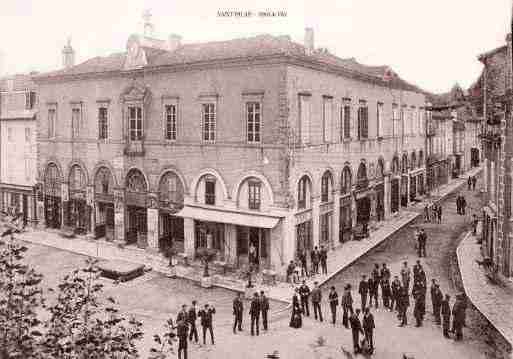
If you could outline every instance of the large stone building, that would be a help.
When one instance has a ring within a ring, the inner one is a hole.
[[[423,110],[426,98],[420,90],[402,80],[387,67],[364,66],[351,59],[341,59],[322,49],[315,49],[312,29],[306,29],[304,44],[294,43],[289,37],[264,35],[227,41],[195,44],[182,44],[179,36],[171,35],[167,41],[156,40],[147,34],[129,37],[126,52],[92,59],[58,71],[37,76],[42,116],[38,117],[38,178],[41,188],[38,198],[39,213],[48,227],[59,228],[65,226],[83,232],[156,249],[171,244],[191,258],[200,247],[212,247],[218,250],[218,259],[238,267],[247,263],[250,246],[255,248],[257,260],[261,267],[280,269],[301,250],[322,244],[332,248],[349,239],[352,227],[359,223],[375,223],[397,212],[424,190],[425,175]]]
[[[511,277],[513,273],[512,260],[512,226],[511,198],[512,194],[511,185],[511,179],[513,144],[511,112],[512,85],[511,76],[511,35],[507,36],[507,44],[479,56],[479,60],[484,64],[482,79],[482,96],[484,111],[483,130],[481,136],[484,155],[484,184],[486,199],[486,204],[484,208],[483,233],[483,254],[492,260],[493,264],[500,274],[506,277]]]
[[[0,178],[0,207],[2,211],[12,214],[22,214],[25,223],[36,223],[35,205],[34,186],[36,182],[36,133],[37,99],[36,85],[31,81],[31,75],[14,75],[0,78],[0,161],[1,165]]]

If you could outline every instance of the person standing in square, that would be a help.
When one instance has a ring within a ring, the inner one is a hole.
[[[332,324],[335,325],[336,321],[336,317],[337,307],[339,304],[338,294],[334,286],[331,286],[328,298],[332,316]]]
[[[266,332],[268,329],[268,319],[269,303],[269,299],[265,296],[264,291],[260,291],[260,309],[262,316],[262,322],[263,328]]]
[[[314,287],[312,291],[311,292],[311,299],[313,307],[314,313],[314,317],[317,321],[318,317],[321,322],[323,321],[321,305],[322,297],[322,293],[319,287],[318,286],[318,282],[314,282]]]

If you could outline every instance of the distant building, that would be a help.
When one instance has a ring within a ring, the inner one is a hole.
[[[37,77],[43,116],[38,117],[38,181],[42,189],[38,203],[38,212],[49,228],[65,227],[96,237],[104,237],[156,250],[172,245],[192,259],[199,247],[217,248],[218,259],[236,267],[247,265],[249,248],[255,248],[255,256],[260,268],[274,268],[280,270],[301,251],[322,245],[331,249],[351,238],[352,229],[358,224],[378,222],[403,208],[424,192],[425,178],[424,93],[416,87],[404,81],[386,66],[365,66],[352,59],[342,59],[314,46],[312,29],[305,29],[305,44],[294,43],[289,37],[264,35],[227,41],[182,45],[180,35],[171,35],[168,40],[154,39],[147,34],[129,36],[126,52],[91,59],[79,64]]]
[[[483,210],[483,254],[491,260],[501,274],[505,277],[513,276],[512,255],[512,213],[511,209],[512,193],[512,172],[513,136],[511,135],[512,125],[511,115],[512,107],[511,47],[511,35],[508,35],[506,44],[479,56],[479,60],[483,63],[484,67],[482,78],[482,96],[484,112],[484,119],[481,137],[484,154],[484,183],[486,204]]]
[[[31,80],[31,75],[14,75],[0,78],[0,166],[0,206],[2,211],[12,213],[23,213],[24,221],[33,223],[37,220],[35,208],[34,186],[36,182],[37,168],[36,126],[37,110],[38,106],[36,86]]]

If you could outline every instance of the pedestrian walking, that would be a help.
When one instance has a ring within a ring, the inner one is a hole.
[[[461,196],[461,214],[464,215],[465,215],[466,208],[467,202],[466,204],[466,200],[464,196]]]
[[[383,305],[385,308],[390,309],[390,305],[391,293],[391,286],[388,278],[386,278],[381,281],[381,289]]]
[[[177,322],[182,321],[186,323],[187,323],[188,315],[187,309],[187,305],[183,303],[182,308],[179,312],[176,320]]]
[[[461,214],[461,195],[458,195],[456,199],[457,214]]]
[[[416,327],[418,327],[422,326],[422,324],[425,312],[425,294],[421,287],[423,283],[419,282],[415,282],[414,285],[413,296],[415,301],[414,304],[414,309],[413,313],[416,320]]]
[[[453,322],[453,330],[455,334],[455,341],[459,341],[463,339],[463,334],[462,332],[464,323],[465,313],[465,309],[461,296],[457,296],[452,310]]]
[[[286,282],[293,284],[293,274],[295,270],[295,266],[294,261],[291,260],[288,265],[287,267],[286,274]]]
[[[268,329],[268,320],[269,304],[269,300],[265,295],[264,291],[260,291],[260,309],[262,316],[262,322],[263,328],[266,332]]]
[[[319,254],[322,274],[326,275],[328,274],[327,269],[327,249],[323,246],[321,246],[321,249]]]
[[[342,303],[341,303],[343,311],[343,324],[346,328],[350,328],[349,327],[348,319],[349,321],[349,316],[353,314],[353,300],[351,292],[351,285],[347,284],[344,289],[344,292],[342,298]]]
[[[242,295],[239,291],[233,302],[233,310],[234,320],[233,329],[233,333],[236,334],[236,330],[241,331],[242,331],[243,306]]]
[[[301,264],[301,276],[304,277],[308,277],[309,275],[307,264],[307,256],[306,249],[302,251],[301,251],[299,255],[299,259]]]
[[[382,266],[380,274],[381,280],[382,280],[386,279],[390,281],[391,279],[391,273],[389,269],[387,267],[386,263],[382,263]]]
[[[435,204],[434,203],[431,207],[431,221],[432,223],[436,223],[437,221],[437,210],[438,206]]]
[[[413,276],[414,282],[422,282],[425,286],[426,284],[426,276],[425,272],[423,268],[420,260],[417,260],[416,263],[413,268]]]
[[[302,311],[299,302],[298,294],[300,289],[296,288],[292,299],[292,306],[291,319],[289,325],[292,329],[293,328],[297,329],[302,327]]]
[[[370,308],[366,308],[364,314],[362,322],[363,331],[364,331],[365,338],[367,341],[369,346],[370,352],[371,354],[374,350],[373,333],[375,326],[374,318],[371,312],[370,313]]]
[[[418,240],[418,254],[419,258],[423,256],[426,257],[426,248],[427,236],[424,229],[422,228],[419,233]]]
[[[470,191],[472,186],[472,179],[469,175],[467,182],[468,186],[468,191]]]
[[[400,294],[401,288],[401,281],[400,281],[398,276],[397,275],[393,277],[395,278],[391,284],[391,301],[390,310],[393,311],[394,309],[394,303],[395,305],[395,309],[398,313],[399,309]]]
[[[360,309],[356,309],[351,316],[349,322],[350,320],[350,327],[351,325],[353,343],[354,353],[356,354],[360,353],[360,349],[359,336],[360,334],[364,335],[363,329],[359,318],[360,313]]]
[[[260,306],[260,302],[259,298],[258,293],[254,293],[254,295],[250,305],[250,310],[249,312],[251,320],[251,336],[254,336],[256,329],[256,334],[258,337],[259,333],[259,326]]]
[[[362,275],[362,279],[359,284],[358,292],[360,295],[361,300],[361,304],[362,312],[365,308],[367,303],[367,296],[369,291],[367,279],[366,281],[366,275]]]
[[[314,287],[311,292],[311,299],[313,307],[314,315],[315,320],[319,319],[322,323],[323,321],[322,311],[321,307],[322,293],[319,287],[318,286],[318,282],[314,282]]]
[[[436,324],[440,325],[441,323],[441,317],[440,319],[441,311],[441,306],[443,299],[443,295],[438,284],[434,279],[433,282],[431,289],[431,295],[433,310],[434,319]]]
[[[201,319],[202,330],[203,334],[203,344],[206,345],[206,335],[207,331],[209,331],[211,339],[211,344],[213,345],[214,344],[213,321],[213,316],[216,312],[215,308],[214,307],[210,307],[209,304],[205,304],[203,309],[199,311],[198,315]]]
[[[407,325],[407,310],[410,304],[409,301],[409,297],[407,289],[404,287],[402,287],[399,294],[399,320],[402,322],[398,325],[402,327]]]
[[[179,321],[177,321],[177,326],[178,348],[178,359],[187,359],[188,351],[187,343],[188,333],[188,328],[187,324],[184,319]]]
[[[424,210],[424,216],[425,222],[430,222],[430,213],[429,206],[430,205],[426,204]]]
[[[450,295],[446,294],[444,300],[442,300],[441,305],[441,313],[443,321],[442,324],[443,332],[443,336],[446,338],[450,338],[449,334],[450,324],[450,318],[451,314],[450,305]]]
[[[196,306],[197,302],[193,299],[192,304],[192,305],[188,312],[188,323],[190,327],[189,335],[189,339],[191,342],[194,336],[194,338],[196,343],[198,343],[199,339],[198,338],[198,334],[196,325],[197,315],[197,310]]]
[[[312,272],[315,274],[319,274],[319,268],[320,254],[316,245],[314,249],[311,253]]]
[[[373,300],[374,300],[374,304],[377,309],[378,307],[378,293],[379,279],[375,280],[372,275],[368,278],[368,282],[369,300],[369,306],[370,308],[373,304]],[[362,311],[364,310],[363,308]]]
[[[402,286],[405,287],[407,292],[409,291],[409,285],[411,277],[411,271],[409,267],[408,266],[408,262],[406,261],[403,262],[403,266],[401,269],[400,274],[401,272]]]
[[[300,298],[301,304],[302,313],[307,315],[305,316],[309,316],[309,303],[310,289],[307,284],[305,280],[303,280],[303,284],[299,287],[298,291]]]
[[[443,206],[439,205],[437,207],[437,214],[438,224],[441,224],[442,220],[442,207]]]
[[[371,275],[371,276],[374,280],[374,281],[378,283],[378,286],[381,279],[381,271],[378,263],[375,263],[374,269],[372,270]]]
[[[331,286],[330,291],[328,297],[331,312],[332,316],[332,323],[334,326],[336,322],[336,318],[337,306],[339,305],[339,301],[338,294],[334,286]]]
[[[472,176],[472,189],[475,191],[477,180],[476,176]]]
[[[477,234],[477,229],[479,221],[477,215],[475,214],[473,214],[472,226],[473,230],[473,235],[476,236]]]

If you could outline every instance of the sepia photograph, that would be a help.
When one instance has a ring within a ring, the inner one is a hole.
[[[423,0],[217,0],[0,0],[0,359],[513,359],[513,1]]]

